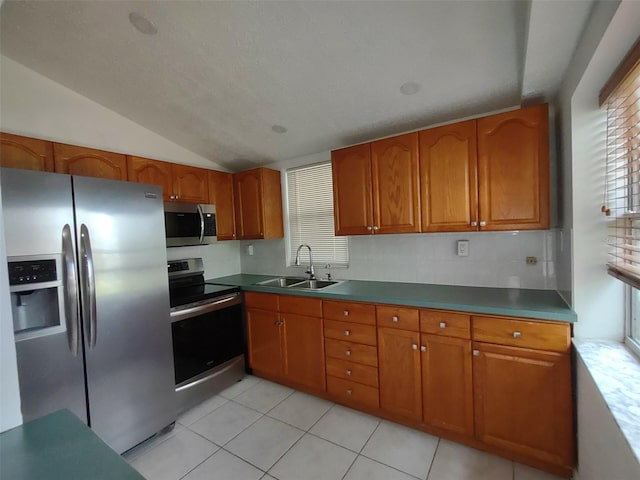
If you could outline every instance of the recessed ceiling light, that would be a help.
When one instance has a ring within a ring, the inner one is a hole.
[[[281,134],[283,134],[287,132],[287,130],[284,126],[278,125],[273,125],[271,128],[273,132]]]
[[[412,95],[417,94],[421,87],[417,82],[405,82],[400,88],[401,93],[405,95]]]
[[[141,33],[149,35],[153,35],[157,33],[157,29],[154,24],[142,15],[142,14],[135,12],[131,12],[129,15],[129,19],[132,25]]]

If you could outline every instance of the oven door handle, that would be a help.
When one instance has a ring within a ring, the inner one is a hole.
[[[230,306],[241,304],[241,297],[240,293],[234,293],[220,298],[212,302],[180,310],[170,312],[171,321],[172,323],[194,317],[226,308]]]

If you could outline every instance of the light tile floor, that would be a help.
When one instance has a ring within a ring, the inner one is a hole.
[[[253,376],[248,376],[240,382],[179,416],[175,429],[138,447],[124,456],[147,480],[462,480],[561,480],[557,477],[532,468],[383,420]]]

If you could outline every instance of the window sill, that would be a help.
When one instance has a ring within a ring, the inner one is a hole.
[[[627,349],[623,343],[607,341],[580,340],[572,339],[578,353],[582,359],[606,403],[623,435],[627,441],[636,458],[640,463],[640,360]]]

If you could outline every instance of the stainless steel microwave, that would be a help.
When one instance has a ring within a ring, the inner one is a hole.
[[[216,210],[214,205],[194,204],[175,202],[165,202],[164,206],[166,241],[167,247],[198,245],[209,244],[217,241],[216,218]]]

